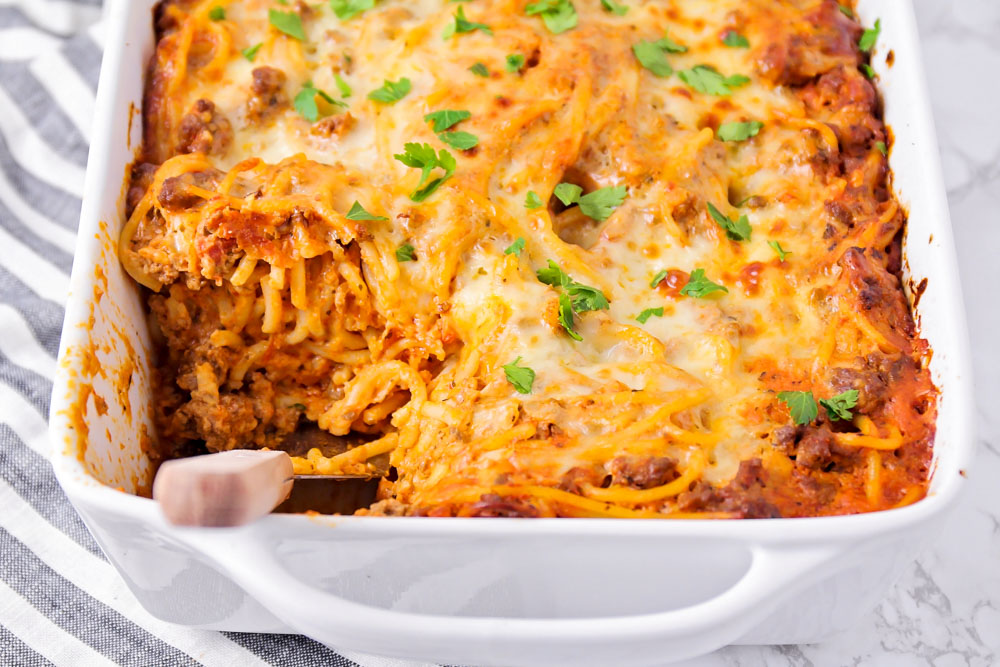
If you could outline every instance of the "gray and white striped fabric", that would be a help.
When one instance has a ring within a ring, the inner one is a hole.
[[[305,637],[193,631],[158,621],[141,608],[110,565],[58,486],[48,462],[47,415],[79,214],[101,52],[101,0],[0,0],[0,665],[354,665],[389,666],[402,662],[359,656],[344,657]]]

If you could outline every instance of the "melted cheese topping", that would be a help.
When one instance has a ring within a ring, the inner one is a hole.
[[[399,480],[384,484],[385,511],[682,517],[687,507],[747,516],[740,500],[702,504],[686,499],[698,486],[761,493],[733,483],[743,463],[759,459],[786,491],[765,496],[781,515],[835,513],[884,508],[922,495],[934,410],[915,414],[911,398],[932,396],[907,312],[898,318],[899,282],[885,268],[904,217],[885,189],[885,163],[876,143],[886,135],[871,110],[846,122],[808,96],[833,72],[864,92],[872,88],[858,73],[857,26],[828,3],[805,0],[621,1],[629,12],[616,16],[596,0],[574,0],[577,27],[555,35],[518,0],[380,2],[348,20],[339,20],[327,4],[210,1],[166,3],[146,106],[146,160],[159,167],[125,232],[122,258],[140,282],[169,296],[162,305],[178,386],[209,408],[248,391],[253,372],[275,387],[268,399],[281,410],[303,405],[306,418],[336,436],[359,430],[379,436],[358,453],[330,457],[317,450],[297,460],[299,471],[345,471],[388,450]],[[819,416],[827,463],[807,469],[795,460],[810,435],[777,436],[791,421],[777,391],[806,390],[826,399],[851,386],[862,392],[854,423]],[[687,50],[661,53],[676,73],[706,64],[721,74],[749,77],[727,95],[713,95],[640,66],[632,47],[668,36]],[[536,276],[551,260],[575,281],[603,291],[610,307],[573,315],[578,341],[559,323],[559,290]],[[410,200],[422,174],[394,158],[411,141],[450,151],[458,162],[453,176],[422,203]],[[564,181],[588,192],[624,185],[625,200],[602,222],[561,204],[552,193]],[[438,110],[467,110],[471,116],[451,128],[477,136],[476,148],[458,152],[441,141],[423,116]],[[886,468],[862,451],[893,432],[920,463]],[[300,422],[273,417],[254,403],[252,441],[261,447]],[[339,103],[313,97],[323,118],[312,124],[291,103],[310,84]],[[763,122],[759,134],[743,141],[721,141],[715,133],[722,123]],[[707,211],[709,203],[734,221],[745,215],[751,238],[733,241]],[[700,298],[679,292],[696,269],[725,289]],[[393,104],[366,97],[386,81],[410,80],[411,91]],[[502,367],[515,361],[535,372],[530,394],[518,393]],[[165,416],[169,434],[210,439],[193,408],[183,428]],[[270,25],[269,11],[300,16],[304,41]],[[182,361],[179,350],[208,342],[235,355]],[[489,28],[443,36],[459,12]],[[279,84],[262,93],[254,85],[262,67],[280,70]],[[867,372],[912,404],[872,394]],[[318,283],[347,290],[317,311]],[[380,220],[358,221],[345,217],[355,200]],[[890,280],[873,304],[863,290],[879,282],[864,272]],[[848,148],[852,129],[868,122],[872,133]],[[747,37],[749,49],[725,45],[729,32]],[[416,260],[398,261],[396,250],[411,244]],[[236,325],[228,312],[246,302],[246,316]],[[505,67],[510,53],[525,56],[520,70]],[[664,309],[641,324],[636,317],[650,307]],[[184,364],[198,367],[197,380],[185,381]],[[907,372],[879,371],[903,358]],[[544,206],[528,209],[528,193],[538,194]],[[525,241],[521,253],[504,253],[517,238]],[[480,62],[490,75],[479,77],[469,69]],[[169,199],[178,178],[185,197]],[[807,476],[826,491],[805,490]],[[239,52],[257,47],[253,62]],[[205,306],[205,294],[225,307]],[[782,262],[772,244],[790,253]]]

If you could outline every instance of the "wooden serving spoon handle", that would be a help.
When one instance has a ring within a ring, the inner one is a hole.
[[[168,461],[161,464],[153,483],[153,497],[159,504],[168,522],[183,526],[228,527],[244,525],[268,514],[289,496],[293,482],[293,467],[290,457],[283,451],[234,450]]]

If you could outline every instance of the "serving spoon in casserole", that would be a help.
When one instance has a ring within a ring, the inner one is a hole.
[[[232,527],[247,524],[272,512],[291,513],[313,511],[325,514],[351,514],[374,503],[379,480],[389,474],[388,457],[383,455],[369,460],[370,474],[334,475],[295,475],[290,455],[305,455],[310,449],[318,448],[326,455],[346,450],[349,445],[345,440],[311,427],[292,434],[282,445],[282,450],[234,450],[165,461],[160,467],[154,480],[152,493],[169,523],[183,526]]]

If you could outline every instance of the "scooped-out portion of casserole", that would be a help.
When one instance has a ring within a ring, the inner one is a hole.
[[[929,477],[937,398],[899,274],[906,214],[890,191],[889,145],[870,59],[878,48],[879,23],[862,27],[849,5],[828,0],[330,0],[164,0],[154,14],[159,43],[149,68],[143,113],[144,145],[130,177],[120,261],[144,289],[158,344],[157,442],[162,458],[238,448],[287,449],[301,474],[359,473],[390,465],[370,514],[451,516],[721,518],[797,517],[865,512],[907,505],[924,497]]]

